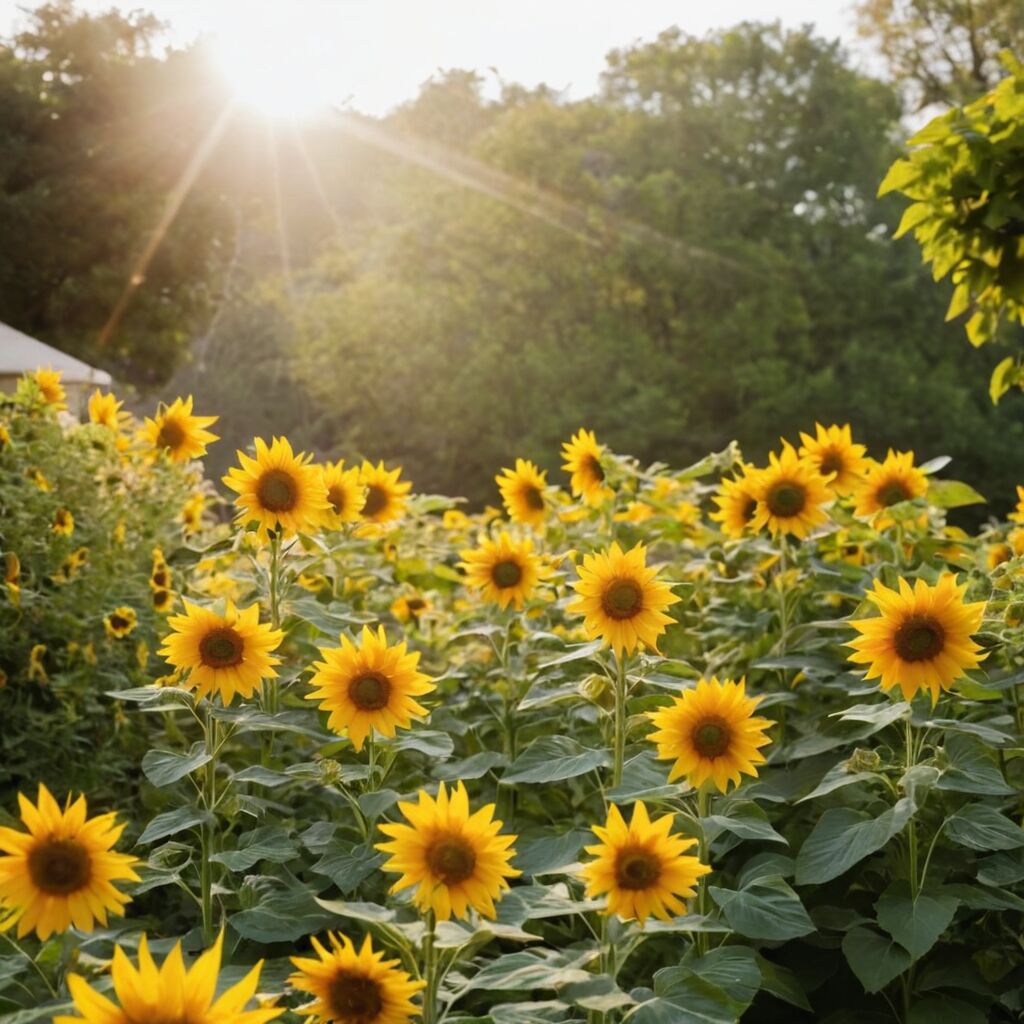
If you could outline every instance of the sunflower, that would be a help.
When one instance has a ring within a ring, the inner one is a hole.
[[[419,1013],[411,998],[425,987],[425,981],[413,981],[409,974],[399,968],[399,959],[384,960],[385,952],[373,950],[370,935],[366,936],[359,952],[348,937],[327,933],[331,948],[327,949],[314,936],[311,941],[318,958],[292,957],[291,962],[300,970],[289,978],[292,988],[315,996],[315,1001],[297,1011],[302,1014],[315,1014],[318,1020],[340,1024],[407,1024]]]
[[[606,914],[616,914],[624,920],[638,920],[642,925],[651,914],[663,922],[686,911],[683,899],[695,896],[698,879],[712,870],[697,857],[684,852],[697,844],[697,840],[670,834],[675,814],[669,813],[651,822],[644,802],[636,802],[628,826],[616,805],[610,807],[606,824],[592,829],[600,842],[584,849],[596,859],[582,866],[581,875],[586,883],[588,897],[595,898],[608,894]]]
[[[325,515],[324,520],[329,527],[337,529],[348,523],[358,521],[366,496],[366,490],[360,481],[360,469],[354,466],[345,471],[343,459],[335,463],[328,463],[320,467],[330,509]]]
[[[152,590],[157,591],[170,589],[172,573],[160,549],[156,547],[152,554],[152,565],[149,583]]]
[[[2,450],[11,444],[11,436],[9,430],[5,424],[0,423],[0,450]]]
[[[39,367],[31,376],[38,388],[45,402],[56,410],[63,410],[67,409],[65,390],[61,382],[62,376],[62,371],[55,371],[51,368],[43,368]]]
[[[88,401],[88,413],[91,423],[106,427],[111,430],[117,431],[120,427],[122,418],[127,418],[127,414],[120,411],[123,404],[111,393],[104,394],[97,388],[90,397]]]
[[[183,685],[196,690],[198,699],[219,691],[223,704],[229,705],[236,694],[249,699],[263,679],[277,676],[274,666],[281,660],[271,654],[283,641],[283,632],[259,621],[259,607],[256,603],[240,611],[228,600],[224,616],[185,600],[185,612],[167,619],[173,632],[165,638],[159,653],[173,666],[189,673]]]
[[[105,616],[103,621],[106,634],[110,639],[119,639],[127,636],[137,627],[137,612],[130,606],[119,606]]]
[[[269,532],[279,530],[286,536],[309,531],[321,525],[331,509],[320,468],[310,463],[310,457],[302,453],[296,456],[287,439],[274,437],[269,448],[261,438],[255,438],[255,460],[242,452],[236,452],[242,467],[233,467],[222,480],[227,486],[238,493],[235,503],[239,511],[235,522],[242,527],[256,523],[259,540],[266,540]]]
[[[546,472],[541,472],[533,462],[517,458],[514,469],[504,468],[501,474],[495,477],[506,509],[511,520],[537,528],[542,526],[548,507],[544,494],[546,483]]]
[[[140,936],[137,969],[119,945],[115,947],[111,971],[117,1005],[91,987],[83,977],[71,973],[68,978],[68,986],[78,1016],[55,1016],[54,1024],[191,1024],[263,1024],[284,1013],[284,1008],[267,1007],[249,1010],[244,1009],[256,993],[263,961],[257,963],[240,982],[225,990],[214,1000],[218,986],[223,942],[223,931],[213,947],[202,954],[191,967],[187,969],[179,940],[158,968],[150,953],[145,935]]]
[[[570,486],[573,495],[580,497],[590,506],[599,506],[614,494],[605,484],[605,472],[600,462],[605,448],[598,443],[594,432],[581,429],[570,440],[562,444],[562,456],[566,461],[561,468],[571,474]]]
[[[414,903],[423,912],[433,909],[438,920],[446,921],[453,917],[466,918],[470,907],[491,920],[495,917],[494,904],[509,887],[508,880],[522,873],[508,865],[514,854],[515,835],[498,835],[503,822],[493,820],[494,805],[490,803],[471,815],[465,787],[460,780],[449,794],[442,781],[436,799],[423,790],[418,792],[418,803],[400,802],[399,807],[409,824],[382,824],[379,829],[391,839],[376,848],[391,855],[382,870],[400,873],[401,877],[392,887],[392,893],[415,885]]]
[[[1024,523],[1024,486],[1016,485],[1017,501],[1014,511],[1008,515],[1008,519],[1015,522]]]
[[[319,700],[321,709],[330,712],[328,727],[340,734],[345,729],[357,752],[361,750],[364,742],[373,730],[389,738],[394,738],[397,728],[409,729],[413,718],[424,718],[428,711],[414,699],[436,689],[430,677],[418,671],[419,652],[408,652],[405,641],[389,647],[383,627],[379,627],[376,633],[364,625],[358,647],[342,635],[339,648],[319,648],[324,661],[315,663],[311,685],[318,688],[305,699]]]
[[[837,495],[848,495],[862,478],[869,461],[865,458],[866,446],[853,442],[850,425],[824,427],[819,423],[815,423],[815,436],[800,432],[802,445],[798,453],[801,457],[812,464],[827,481],[828,487]]]
[[[154,418],[146,418],[141,431],[141,437],[155,449],[165,451],[173,462],[182,462],[201,457],[205,454],[207,445],[218,440],[218,436],[204,429],[217,421],[218,416],[196,416],[192,414],[193,400],[190,396],[184,400],[179,397],[169,406],[161,403]]]
[[[719,486],[719,492],[713,499],[719,510],[710,514],[711,519],[720,523],[723,534],[732,539],[740,539],[749,532],[750,524],[757,508],[756,481],[759,471],[749,464],[740,463],[738,474],[732,479],[721,479]]]
[[[180,516],[184,535],[190,535],[201,530],[203,523],[203,515],[206,504],[206,496],[201,492],[194,492],[185,503]]]
[[[154,610],[161,614],[167,613],[173,605],[174,601],[174,595],[170,590],[154,589],[152,595],[152,603]]]
[[[988,571],[992,572],[1000,565],[1009,560],[1013,557],[1013,552],[1011,548],[1008,544],[1002,542],[988,545],[986,549],[986,563]]]
[[[646,549],[641,542],[624,554],[616,541],[606,551],[585,555],[578,571],[579,579],[572,584],[578,595],[566,607],[566,612],[584,615],[584,629],[591,639],[600,638],[610,645],[619,657],[623,651],[631,654],[639,644],[656,651],[658,638],[672,620],[663,609],[681,600],[670,591],[670,585],[655,579],[658,569],[646,567]]]
[[[769,465],[756,475],[754,489],[757,505],[750,523],[751,530],[758,531],[766,527],[774,534],[791,534],[802,540],[816,526],[826,521],[827,517],[821,506],[833,499],[826,481],[811,462],[799,458],[789,442],[783,442],[782,455],[770,454]]]
[[[69,796],[63,812],[44,785],[40,783],[36,805],[19,792],[20,817],[28,832],[0,827],[0,904],[9,915],[6,924],[17,922],[19,939],[34,930],[43,942],[53,933],[67,931],[72,925],[82,931],[92,931],[96,920],[106,927],[108,912],[121,917],[130,898],[112,884],[117,881],[139,881],[134,869],[137,858],[112,851],[125,826],[116,824],[114,812],[87,819],[87,799],[81,795],[73,804]]]
[[[868,666],[865,679],[877,679],[884,691],[898,685],[908,702],[921,690],[928,690],[934,707],[941,690],[946,690],[969,669],[975,668],[985,656],[970,636],[980,628],[986,602],[965,603],[966,584],[958,585],[954,574],[944,573],[934,587],[919,578],[913,586],[901,576],[897,591],[886,587],[878,579],[866,597],[881,611],[878,617],[851,621],[850,625],[862,635],[847,644],[855,650],[850,661]]]
[[[883,463],[871,461],[863,479],[854,492],[855,514],[861,516],[872,515],[898,503],[920,497],[929,489],[927,479],[920,469],[914,466],[914,452],[895,452],[890,448]]]
[[[72,514],[68,509],[61,507],[55,513],[53,523],[51,528],[53,533],[69,536],[74,532],[74,518]]]
[[[482,536],[478,548],[460,551],[463,560],[460,564],[467,574],[467,585],[482,592],[485,599],[495,602],[503,609],[511,603],[520,610],[539,581],[549,575],[550,571],[533,551],[533,543],[528,537],[517,541],[505,531],[501,531],[496,541]]]
[[[657,758],[674,761],[669,774],[670,783],[683,776],[696,789],[710,780],[724,794],[730,781],[738,785],[742,774],[757,776],[756,765],[765,763],[765,757],[759,750],[771,742],[764,732],[774,723],[753,715],[760,698],[748,697],[745,692],[745,681],[718,680],[714,677],[700,681],[667,706],[646,714],[658,728],[649,738],[657,747]]]
[[[358,482],[365,490],[365,498],[360,510],[362,520],[378,524],[387,523],[400,517],[404,511],[407,493],[411,490],[411,483],[399,480],[402,471],[400,467],[390,471],[385,469],[383,462],[379,462],[376,466],[365,460],[359,469]]]
[[[44,683],[48,682],[48,676],[45,665],[45,659],[47,652],[47,648],[45,644],[34,644],[30,651],[27,675],[29,680]]]
[[[391,605],[389,611],[399,622],[404,623],[411,621],[418,623],[421,616],[432,608],[430,604],[422,595],[416,593],[400,594]]]

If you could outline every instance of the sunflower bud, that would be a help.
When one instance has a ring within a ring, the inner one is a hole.
[[[578,686],[578,692],[587,700],[607,710],[611,709],[614,705],[614,694],[610,682],[603,674],[591,674],[580,682]]]
[[[844,767],[847,772],[852,773],[878,770],[881,764],[881,757],[876,751],[867,749],[857,748],[845,763]]]

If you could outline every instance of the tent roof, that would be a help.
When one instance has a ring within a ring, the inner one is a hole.
[[[82,383],[108,386],[111,382],[110,375],[0,322],[0,376],[20,375],[43,367],[62,371],[64,383]]]

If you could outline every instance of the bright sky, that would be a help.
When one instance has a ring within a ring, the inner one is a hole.
[[[171,25],[171,41],[182,45],[204,34],[215,35],[231,66],[242,67],[252,86],[268,62],[285,58],[288,73],[302,79],[303,88],[333,102],[346,102],[365,113],[380,114],[416,94],[419,85],[439,68],[495,68],[503,79],[530,86],[544,82],[577,98],[594,91],[606,52],[639,39],[647,41],[672,24],[696,35],[741,21],[779,19],[789,27],[814,22],[822,34],[855,44],[850,0],[147,0],[77,0],[80,7],[93,12],[113,7],[149,9]],[[11,33],[25,17],[18,9],[32,6],[32,0],[0,0],[0,35]]]

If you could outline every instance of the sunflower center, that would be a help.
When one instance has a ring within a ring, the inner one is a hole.
[[[642,847],[625,847],[618,854],[615,865],[616,882],[619,888],[630,890],[644,890],[655,884],[661,876],[662,870],[660,859],[650,851]]]
[[[505,560],[496,563],[492,570],[492,579],[496,587],[500,589],[512,588],[519,584],[523,574],[522,569],[517,562],[510,560]]]
[[[881,506],[886,507],[911,499],[912,495],[902,482],[897,480],[890,480],[877,491],[877,500]]]
[[[381,512],[387,507],[388,501],[388,493],[381,487],[377,485],[369,485],[366,491],[366,495],[362,511],[364,517],[371,518]]]
[[[407,602],[407,607],[411,614],[415,614],[421,612],[425,607],[425,601],[420,598],[410,598]]]
[[[537,511],[542,511],[545,507],[543,496],[540,490],[536,487],[532,485],[528,485],[523,488],[523,498],[528,507]]]
[[[797,516],[802,512],[806,504],[807,498],[806,492],[803,486],[793,481],[783,481],[774,485],[769,491],[766,499],[766,503],[773,516],[784,518]]]
[[[128,628],[129,624],[128,620],[122,616],[117,614],[111,614],[108,621],[112,630],[122,630]]]
[[[476,853],[470,844],[459,836],[446,836],[436,840],[426,851],[426,863],[432,873],[439,878],[445,885],[452,886],[459,884],[472,876],[476,865]]]
[[[370,672],[354,679],[349,683],[348,694],[353,703],[362,711],[374,711],[379,710],[387,705],[391,690],[391,682],[380,673]]]
[[[67,895],[83,888],[89,883],[92,872],[91,858],[87,849],[74,839],[50,839],[32,849],[27,858],[29,874],[36,887],[46,893],[53,895]]]
[[[913,662],[933,659],[944,649],[945,631],[940,623],[930,615],[914,615],[905,620],[896,631],[894,638],[894,647],[898,656],[905,662]]]
[[[336,515],[341,515],[345,508],[345,497],[344,490],[336,484],[328,489],[328,499]]]
[[[169,419],[163,422],[157,437],[157,443],[158,445],[171,450],[175,450],[183,444],[186,439],[186,434],[184,428],[177,420]]]
[[[383,1008],[383,1001],[379,984],[373,979],[354,972],[340,970],[335,974],[328,987],[327,1002],[331,1012],[331,1016],[342,1024],[371,1024],[376,1021]]]
[[[236,666],[243,661],[244,643],[243,638],[233,629],[229,627],[222,627],[209,632],[200,640],[199,647],[200,658],[205,666],[212,668],[224,668]]]
[[[267,471],[261,476],[257,485],[257,496],[262,508],[273,513],[287,512],[293,509],[297,503],[298,494],[294,478],[287,472],[281,469],[272,469]]]
[[[691,736],[692,743],[698,753],[705,758],[712,759],[720,756],[726,752],[730,744],[731,732],[728,726],[723,720],[716,718],[708,718],[699,722],[694,729]]]
[[[602,609],[608,617],[619,620],[631,618],[641,610],[643,595],[641,588],[637,582],[631,579],[616,579],[606,588],[601,597]]]
[[[598,458],[594,455],[588,455],[584,461],[584,466],[594,479],[600,482],[605,481],[605,474]]]
[[[168,581],[167,570],[162,568],[153,571],[151,578],[154,587],[161,589],[166,588]]]
[[[743,508],[742,514],[744,522],[750,522],[754,515],[757,508],[757,500],[751,497],[747,497],[746,502]]]
[[[834,449],[829,449],[822,459],[820,466],[820,471],[822,475],[828,475],[832,473],[838,473],[843,469],[844,463],[841,454]]]

